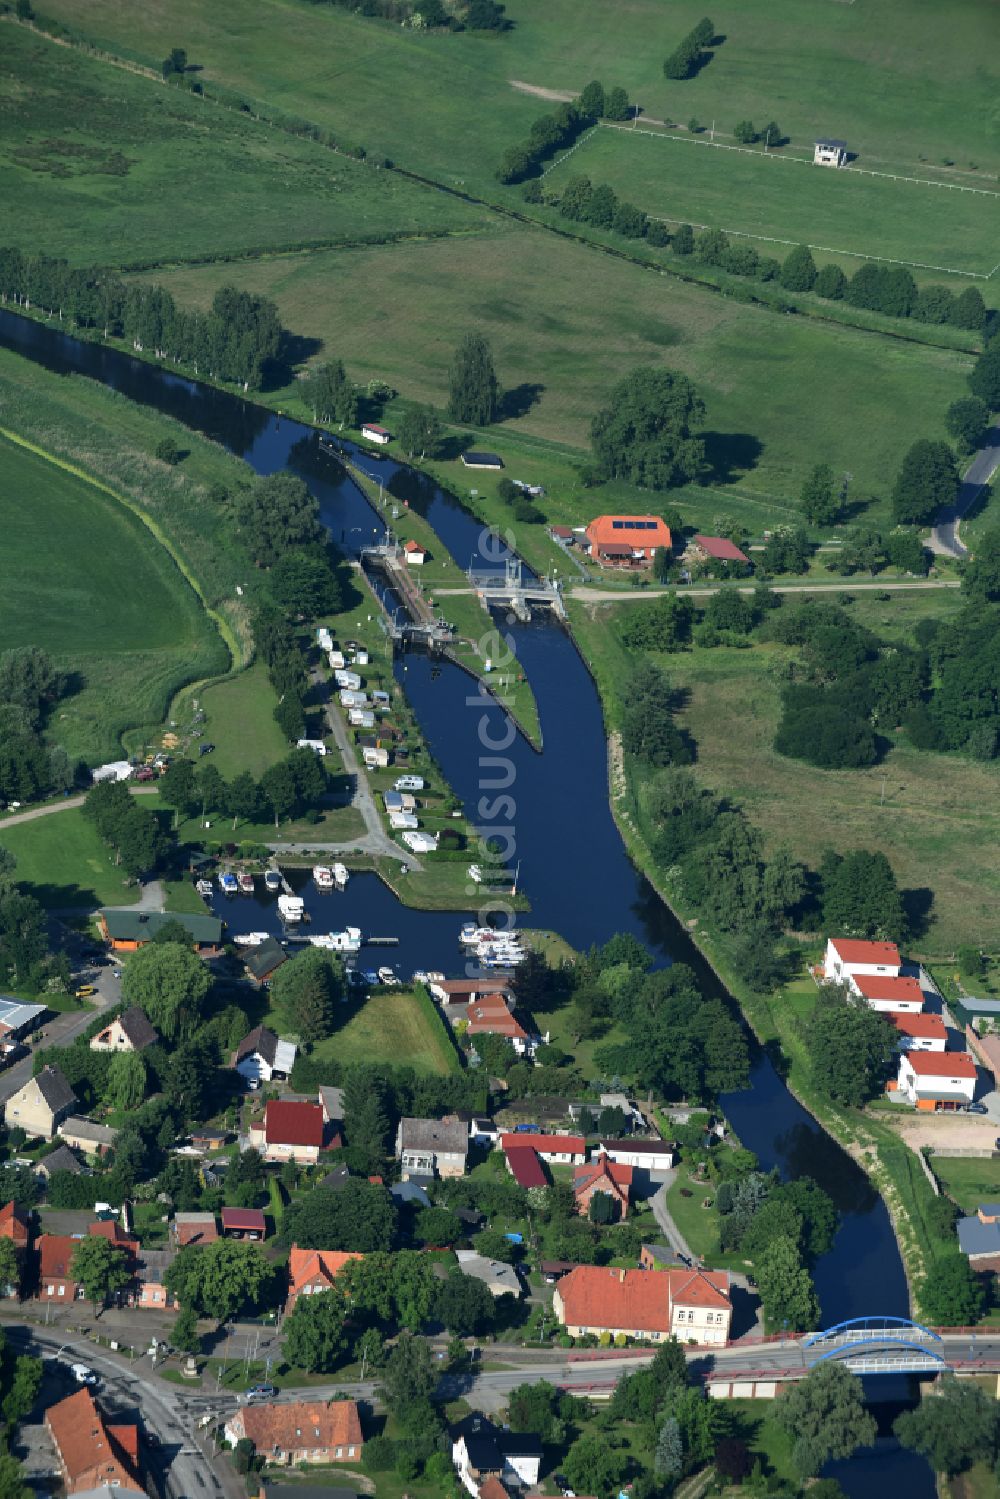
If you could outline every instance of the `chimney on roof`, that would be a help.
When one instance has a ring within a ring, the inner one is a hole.
[[[625,1268],[621,1268],[619,1271],[619,1280],[621,1284],[624,1284],[627,1272]]]

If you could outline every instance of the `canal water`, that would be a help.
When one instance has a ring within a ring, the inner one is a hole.
[[[691,963],[707,993],[722,991],[683,929],[628,858],[609,809],[605,733],[596,688],[570,636],[556,623],[503,620],[538,701],[545,750],[537,754],[462,669],[415,651],[400,655],[395,667],[436,760],[474,821],[501,824],[512,833],[522,887],[531,899],[530,925],[555,932],[580,949],[626,930],[638,936],[662,963]],[[351,554],[382,536],[385,526],[333,456],[321,450],[313,430],[239,399],[6,312],[0,312],[0,343],[60,373],[84,373],[220,442],[265,474],[289,467],[309,483],[334,540]],[[903,1268],[886,1209],[861,1170],[793,1098],[764,1050],[755,1046],[750,1087],[723,1098],[725,1112],[745,1145],[786,1177],[809,1174],[831,1195],[842,1217],[834,1245],[814,1269],[825,1325],[862,1314],[908,1315],[909,1301]],[[401,905],[374,875],[357,875],[342,893],[320,894],[306,877],[302,890],[315,932],[357,925],[366,936],[398,937],[398,947],[365,947],[360,967],[389,964],[405,977],[416,968],[463,972],[457,938],[461,913],[422,913]],[[375,460],[345,442],[361,468],[383,483],[390,497],[420,509],[462,567],[481,563],[479,522],[430,480],[387,460]],[[851,1499],[875,1499],[888,1484],[905,1488],[912,1499],[930,1499],[935,1487],[929,1467],[887,1442],[835,1469]],[[224,910],[232,930],[279,929],[275,903],[261,894],[238,899]],[[512,798],[500,813],[479,801]]]

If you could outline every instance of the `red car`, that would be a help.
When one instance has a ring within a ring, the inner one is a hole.
[[[155,772],[151,767],[145,766],[136,772],[135,779],[138,782],[152,782],[155,778]]]

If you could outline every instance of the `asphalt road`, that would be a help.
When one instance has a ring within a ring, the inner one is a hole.
[[[976,454],[963,477],[956,504],[940,512],[931,531],[929,546],[936,553],[961,559],[968,556],[968,550],[961,540],[959,532],[960,522],[972,506],[984,486],[1000,466],[1000,426],[995,426],[988,432],[984,445]]]

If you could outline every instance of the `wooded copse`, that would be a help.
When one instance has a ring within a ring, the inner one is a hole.
[[[267,365],[278,358],[285,332],[273,302],[225,285],[216,292],[210,312],[179,308],[163,286],[130,284],[109,270],[71,267],[65,260],[0,247],[0,304],[9,300],[26,311],[41,310],[75,327],[98,330],[104,338],[124,338],[138,352],[151,352],[156,358],[188,367],[195,374],[239,385],[245,390],[260,389]]]

